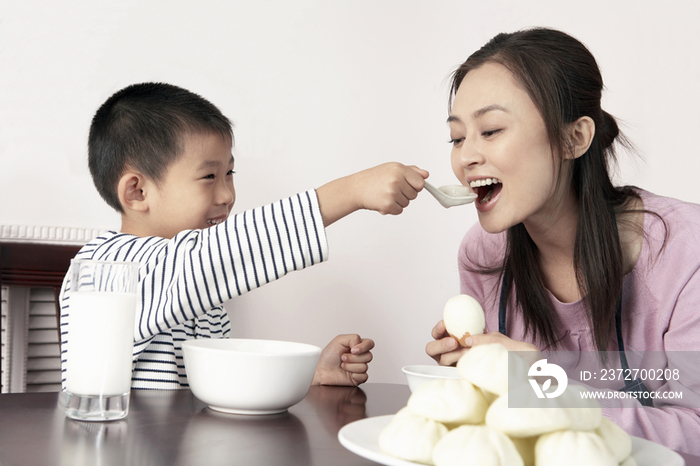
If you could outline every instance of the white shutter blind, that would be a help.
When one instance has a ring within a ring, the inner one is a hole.
[[[61,391],[60,350],[56,318],[56,312],[53,288],[31,288],[29,299],[29,313],[27,335],[26,392],[45,391]]]
[[[0,326],[1,331],[0,334],[0,379],[4,394],[6,391],[5,387],[8,387],[7,372],[6,366],[7,354],[6,344],[7,338],[7,327],[8,323],[7,316],[7,296],[6,298],[7,291],[5,286],[0,289],[0,317],[1,321]]]
[[[3,327],[3,345],[4,349],[3,368],[3,393],[10,393],[25,392],[25,387],[26,344],[27,314],[24,310],[28,308],[29,298],[29,289],[25,287],[12,286],[3,288],[5,314],[5,321]]]
[[[3,393],[47,391],[61,391],[60,352],[53,288],[33,287],[29,288],[12,286],[2,288],[2,316],[3,320],[2,331],[2,371]]]

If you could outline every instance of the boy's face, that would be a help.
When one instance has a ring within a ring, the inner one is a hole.
[[[149,235],[171,238],[181,231],[195,229],[204,229],[223,222],[228,216],[235,201],[235,192],[233,182],[233,168],[234,164],[231,141],[218,134],[203,133],[186,136],[184,153],[168,170],[163,180],[151,190],[149,201]]]

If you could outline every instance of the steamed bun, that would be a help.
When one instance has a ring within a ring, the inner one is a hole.
[[[434,446],[449,431],[444,425],[424,417],[411,414],[406,407],[397,413],[389,424],[381,432],[378,439],[380,449],[390,455],[409,461],[432,465],[432,454]]]
[[[602,418],[600,425],[596,431],[613,453],[615,456],[617,461],[621,463],[630,456],[632,449],[631,437],[621,428],[607,418]]]
[[[410,396],[407,405],[407,409],[414,414],[447,424],[479,424],[484,422],[488,405],[481,391],[465,380],[457,379],[437,379],[424,384]]]
[[[493,343],[475,346],[460,358],[457,364],[458,371],[462,377],[481,389],[497,395],[503,395],[509,391],[509,358],[508,351],[505,346],[499,343]],[[516,382],[525,382],[527,379],[528,367],[522,358],[514,356],[510,358],[512,365],[510,375],[516,378]]]
[[[638,464],[634,457],[633,456],[629,456],[627,459],[620,463],[620,466],[638,466]]]
[[[487,412],[485,420],[486,425],[496,429],[512,437],[529,437],[559,430],[594,430],[599,427],[602,419],[602,413],[596,400],[583,398],[580,393],[586,389],[576,385],[569,385],[564,393],[557,398],[547,399],[546,404],[540,404],[539,400],[533,396],[527,396],[524,400],[525,405],[521,407],[508,407],[509,396],[515,396],[514,392],[502,395],[491,404]],[[521,385],[518,390],[530,390],[529,386]]]
[[[596,432],[588,431],[574,431],[569,430],[553,432],[538,437],[535,447],[536,466],[559,466],[563,464],[570,466],[619,466],[615,456],[603,440]]]
[[[483,425],[476,426],[468,425],[463,425],[447,433],[436,445],[433,452],[433,459],[435,466],[465,466],[469,465],[492,466],[523,466],[523,461],[510,438],[502,433]]]
[[[514,437],[510,437],[511,440],[516,448],[522,459],[525,466],[535,466],[535,445],[538,437],[534,437],[528,437],[524,438]]]

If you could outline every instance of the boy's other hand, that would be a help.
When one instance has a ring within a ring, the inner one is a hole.
[[[328,226],[343,217],[357,210],[364,209],[377,211],[382,214],[399,215],[424,187],[428,172],[415,166],[408,166],[395,162],[389,162],[339,179],[329,183],[317,189],[318,198],[325,225]]]
[[[373,357],[371,351],[375,344],[372,339],[363,339],[357,334],[337,335],[323,350],[320,356],[312,384],[317,385],[344,385],[349,386],[362,384],[368,380],[368,365]]]

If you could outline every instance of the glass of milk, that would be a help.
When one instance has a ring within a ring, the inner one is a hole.
[[[124,418],[128,412],[131,381],[133,347],[139,264],[135,262],[114,262],[73,259],[71,265],[67,290],[69,307],[62,312],[67,313],[64,339],[66,392],[66,417],[82,421],[106,421]]]

